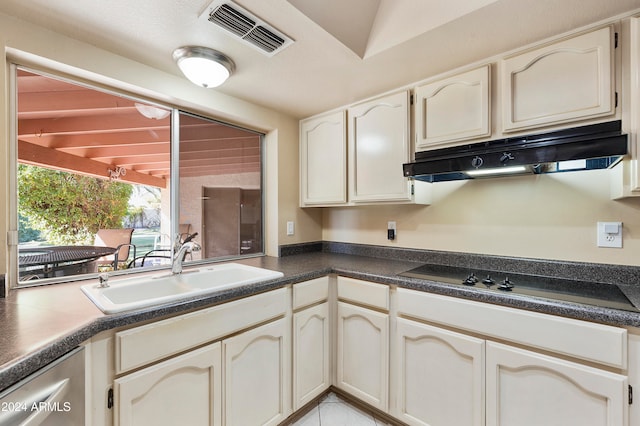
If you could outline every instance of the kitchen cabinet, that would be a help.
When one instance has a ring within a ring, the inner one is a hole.
[[[491,72],[490,64],[482,67],[416,87],[414,91],[414,100],[415,150],[422,151],[456,145],[462,142],[491,135],[491,123],[490,116],[491,101],[490,92]]]
[[[408,202],[412,200],[411,182],[403,176],[402,164],[410,160],[409,129],[409,93],[404,91],[352,106],[348,110],[348,151],[349,197],[354,203],[383,202]]]
[[[225,426],[260,425],[277,425],[291,414],[290,393],[291,382],[290,339],[290,323],[287,318],[283,318],[232,337],[223,341],[224,361]]]
[[[409,135],[409,92],[403,91],[353,105],[346,110],[311,117],[300,122],[300,206],[308,207],[390,203],[395,204],[429,204],[431,195],[429,183],[410,180],[403,176],[402,164],[411,161],[411,149]]]
[[[221,405],[222,398],[221,393],[222,374],[221,367],[221,343],[215,344],[196,350],[149,367],[115,380],[114,385],[114,395],[118,410],[114,420],[115,426],[158,425],[172,426],[179,424],[217,426],[222,424]]]
[[[323,206],[335,204],[345,204],[347,200],[347,145],[346,122],[346,111],[342,110],[300,121],[300,206]]]
[[[503,131],[508,132],[613,115],[615,110],[614,59],[614,36],[612,25],[606,27],[531,50],[501,59],[501,78]]]
[[[324,277],[293,285],[293,380],[293,410],[298,410],[328,389],[331,384],[331,345],[330,341],[331,329],[330,311],[328,299],[328,293],[329,277]]]
[[[397,319],[393,348],[396,352],[394,368],[395,384],[392,389],[396,396],[396,402],[392,412],[395,417],[412,426],[461,425],[484,426],[484,340],[407,319]]]
[[[621,47],[623,60],[622,74],[623,88],[622,104],[623,124],[628,135],[629,143],[629,155],[623,160],[622,164],[613,168],[612,189],[611,199],[618,199],[640,196],[640,168],[639,164],[640,148],[640,92],[640,18],[634,16],[628,20],[628,25],[623,26]]]
[[[484,424],[485,414],[487,426],[510,425],[526,426],[571,424],[607,426],[628,425],[627,330],[591,323],[398,288],[395,362],[392,372],[396,384],[396,405],[392,410],[394,415],[411,425],[464,424]],[[447,405],[448,394],[458,399],[453,407]],[[429,396],[434,391],[437,403]]]
[[[337,386],[376,408],[384,411],[388,411],[389,339],[389,314],[363,306],[358,306],[351,303],[358,303],[388,311],[388,290],[387,286],[342,277],[338,277],[338,298],[345,301],[338,301],[337,312]],[[380,300],[384,303],[375,303]]]
[[[517,348],[492,342],[488,342],[487,350],[487,426],[508,425],[528,426],[551,425],[612,426],[623,426],[628,424],[627,413],[627,377],[617,374]]]
[[[333,386],[409,425],[432,426],[443,424],[487,425],[570,424],[629,426],[635,417],[635,405],[628,405],[629,386],[639,379],[640,338],[621,328],[402,288],[341,276],[314,279],[197,311],[98,336],[88,345],[91,369],[104,369],[92,376],[92,402],[100,407],[105,400],[105,389],[113,384],[115,405],[112,410],[93,408],[95,424],[109,424],[112,411],[114,425],[141,424],[212,424],[217,425],[280,424],[294,411],[303,407]]]
[[[218,425],[277,424],[291,413],[291,357],[290,336],[291,332],[290,293],[289,288],[281,288],[253,296],[116,332],[113,337],[114,369],[114,422],[117,426],[133,424],[195,424]],[[112,347],[104,342],[101,347]]]

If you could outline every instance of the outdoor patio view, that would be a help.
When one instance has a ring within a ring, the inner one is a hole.
[[[154,252],[166,248],[163,244],[171,239],[161,231],[161,192],[158,188],[106,180],[35,166],[19,164],[18,171],[19,205],[19,248],[23,259],[29,256],[52,256],[50,250],[54,249],[60,257],[65,249],[69,253],[70,247],[87,247],[87,252],[78,254],[82,259],[63,259],[55,271],[47,269],[53,267],[43,263],[24,265],[21,269],[21,281],[45,277],[113,270],[115,266],[113,252],[98,258],[99,250],[92,247],[97,244],[131,244],[136,250],[126,247],[119,259],[117,268],[124,269],[142,265],[141,259],[146,259],[146,266],[160,265],[168,262],[165,257],[153,256]],[[121,237],[114,234],[115,240],[100,240],[99,232],[113,229],[135,229],[131,234],[124,233]]]
[[[186,261],[237,256],[262,252],[261,135],[185,113],[179,113],[179,162],[171,163],[171,110],[20,69],[18,73],[18,156],[17,179],[19,227],[18,265],[20,282],[26,284],[46,282],[72,275],[118,270],[133,270],[171,264],[171,246],[187,239],[197,242],[202,250],[187,255]],[[179,175],[178,224],[172,224],[171,171],[177,166]],[[179,234],[172,237],[174,228]]]

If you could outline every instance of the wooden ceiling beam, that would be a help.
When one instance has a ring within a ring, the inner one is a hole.
[[[257,149],[261,148],[258,140],[247,138],[231,138],[217,139],[213,137],[206,140],[194,141],[190,141],[180,140],[180,151],[204,151],[228,149],[248,148]]]
[[[101,159],[112,157],[114,158],[153,155],[160,155],[158,154],[170,155],[170,143],[164,144],[144,144],[126,145],[115,148],[113,146],[109,147],[81,148],[56,148],[61,151],[88,158]]]
[[[112,169],[116,166],[80,157],[52,149],[46,148],[20,140],[18,142],[18,161],[22,163],[27,164],[91,176],[104,179],[108,178],[108,169]],[[127,170],[126,175],[121,177],[119,181],[137,184],[142,184],[162,188],[166,188],[167,180],[141,173],[134,170]]]
[[[251,156],[260,157],[260,151],[256,149],[230,149],[228,150],[214,150],[198,152],[180,152],[180,160],[189,159],[217,158],[230,158],[246,156]]]
[[[121,110],[139,114],[135,108],[135,101],[105,93],[93,90],[83,89],[78,90],[60,91],[19,93],[20,101],[18,104],[18,115],[19,119],[43,116],[58,116],[69,115],[70,112],[80,116],[85,110],[95,115],[95,112]]]
[[[181,168],[180,175],[181,178],[190,177],[198,177],[220,175],[228,174],[251,173],[257,173],[260,171],[259,166],[246,165],[238,166],[233,166],[227,165],[225,166],[214,167],[204,168],[191,168],[183,170]]]
[[[145,164],[165,164],[168,166],[170,163],[170,153],[160,154],[141,156],[142,157],[134,156],[120,156],[115,155],[107,158],[112,159],[111,163],[119,166],[138,169],[138,165],[142,166]],[[96,161],[100,161],[100,158],[97,158]]]
[[[73,116],[62,118],[29,119],[19,120],[18,129],[18,135],[72,134],[83,133],[88,134],[111,133],[121,133],[125,131],[138,130],[160,130],[168,125],[168,119],[158,121],[148,119],[140,115],[122,114],[102,114],[94,116]]]
[[[157,129],[151,130],[143,129],[139,130],[125,131],[121,133],[101,133],[88,135],[84,134],[49,135],[45,134],[41,135],[19,135],[20,139],[39,145],[57,149],[62,148],[77,148],[110,147],[135,146],[157,144],[170,146],[170,132],[168,127],[165,129]]]
[[[254,138],[259,141],[261,135],[248,131],[228,126],[224,126],[217,123],[203,123],[205,124],[191,125],[180,125],[180,139],[185,142],[206,140],[213,139],[248,138]]]

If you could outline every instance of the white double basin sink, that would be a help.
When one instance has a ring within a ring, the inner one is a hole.
[[[235,263],[227,263],[190,271],[179,274],[164,273],[160,275],[113,280],[108,287],[102,287],[97,283],[83,285],[81,289],[94,304],[105,313],[109,314],[116,313],[174,302],[223,290],[266,281],[283,277],[283,273],[266,269]]]

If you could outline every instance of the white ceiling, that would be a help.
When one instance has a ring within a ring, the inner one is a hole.
[[[23,19],[170,73],[181,75],[170,55],[175,48],[185,45],[201,45],[216,49],[230,56],[236,64],[236,72],[226,83],[215,90],[298,117],[303,117],[369,97],[523,45],[632,10],[640,9],[640,0],[328,0],[321,2],[331,13],[312,7],[312,0],[236,0],[240,5],[296,41],[274,57],[266,56],[236,39],[199,16],[212,0],[1,0],[0,11]],[[345,24],[332,24],[331,15]]]

